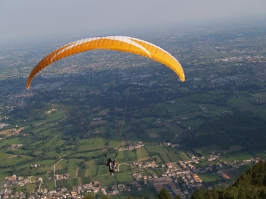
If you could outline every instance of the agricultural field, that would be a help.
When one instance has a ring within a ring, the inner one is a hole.
[[[202,180],[203,182],[208,183],[214,182],[222,178],[216,174],[204,173],[206,174],[198,174],[198,175]]]
[[[253,157],[253,155],[247,152],[236,152],[238,153],[228,154],[224,155],[220,160],[220,161],[225,162],[231,163],[235,161],[236,160],[240,161],[241,163],[244,159],[245,160],[249,159]]]
[[[200,154],[206,158],[207,157],[212,153],[220,153],[222,154],[235,153],[241,150],[243,147],[239,145],[233,145],[228,148],[230,149],[225,149],[219,146],[215,145],[209,145],[211,146],[207,146],[193,149],[196,151],[196,152]]]

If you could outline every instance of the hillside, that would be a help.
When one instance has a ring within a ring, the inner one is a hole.
[[[266,198],[266,162],[264,161],[259,161],[257,164],[249,169],[240,176],[234,184],[226,188],[221,190],[217,189],[207,190],[196,190],[191,197],[191,199],[211,198],[216,199],[224,199],[239,198],[243,199],[248,198]]]

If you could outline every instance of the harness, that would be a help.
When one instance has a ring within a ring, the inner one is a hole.
[[[107,162],[106,166],[110,167],[109,168],[109,172],[113,172],[112,173],[116,171],[116,167],[115,160],[117,156],[118,152],[119,149],[116,150],[116,152],[115,156],[113,160],[110,158],[108,160],[107,155],[106,148],[103,152],[103,153],[107,160]]]

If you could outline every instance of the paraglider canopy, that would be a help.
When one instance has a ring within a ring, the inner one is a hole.
[[[47,66],[56,61],[68,56],[78,53],[90,50],[97,49],[114,50],[131,53],[146,57],[154,60],[158,62],[163,64],[173,70],[179,77],[182,82],[185,81],[185,75],[182,67],[180,63],[170,54],[168,52],[157,46],[148,42],[134,38],[125,36],[109,36],[105,37],[97,37],[84,39],[69,43],[55,50],[42,59],[33,69],[28,77],[26,85],[27,90],[30,86],[31,82],[35,75],[39,73],[43,69]]]

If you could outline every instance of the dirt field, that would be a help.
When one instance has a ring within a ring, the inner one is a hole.
[[[21,131],[22,129],[23,131],[24,127],[22,127],[16,130],[15,128],[3,130],[4,131],[0,131],[0,135],[6,135],[6,137],[8,137],[12,135],[19,134]]]

